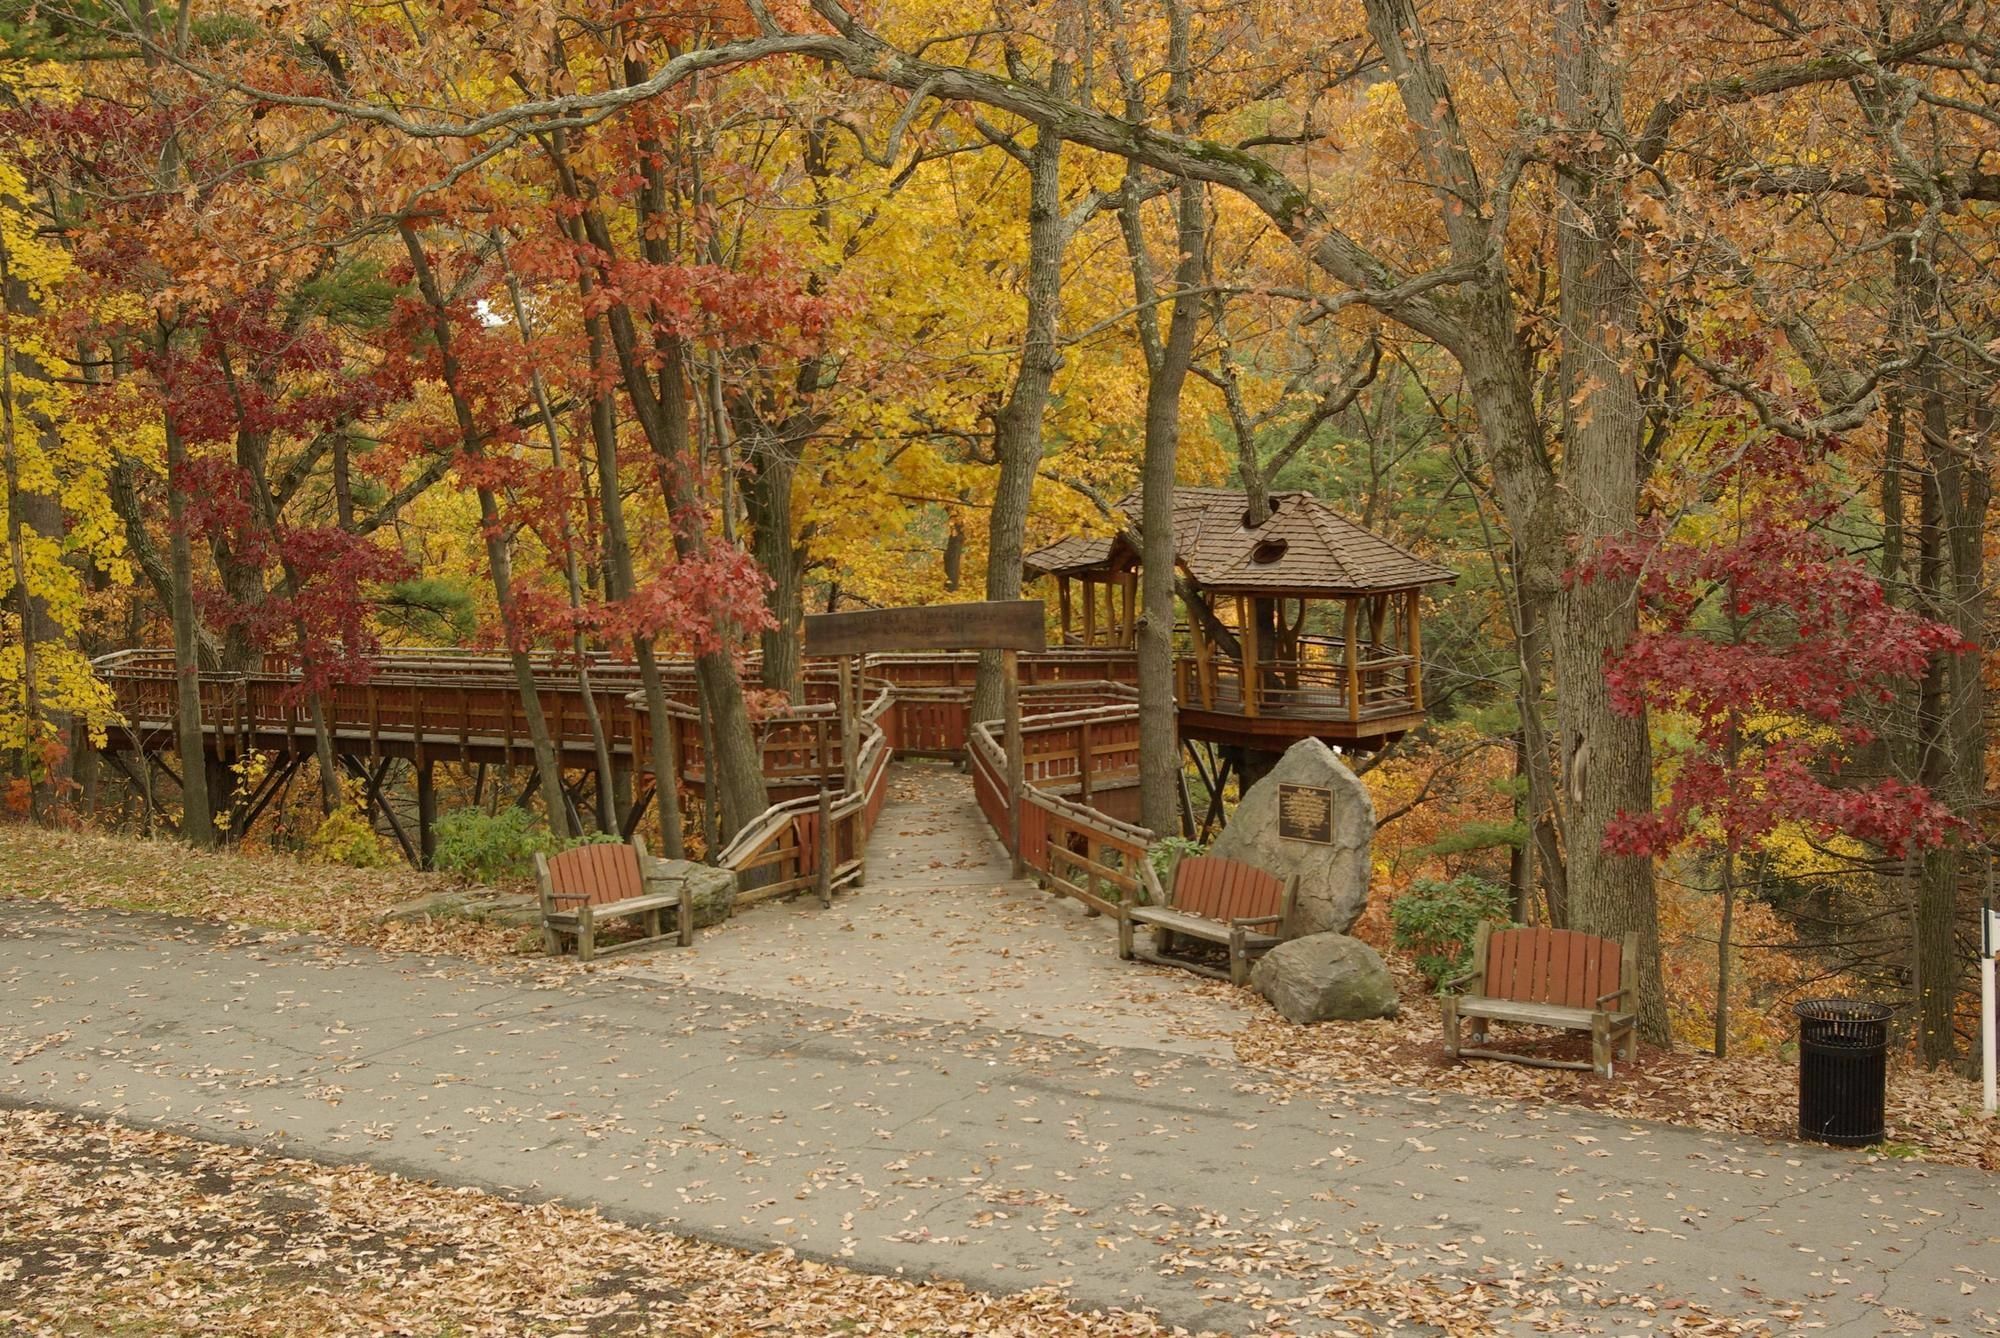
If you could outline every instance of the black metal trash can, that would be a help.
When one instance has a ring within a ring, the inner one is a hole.
[[[1888,1024],[1894,1010],[1881,1004],[1850,1000],[1810,1000],[1795,1005],[1794,1012],[1800,1023],[1798,1125],[1800,1137],[1842,1146],[1863,1146],[1881,1142],[1885,1135],[1885,1100]]]

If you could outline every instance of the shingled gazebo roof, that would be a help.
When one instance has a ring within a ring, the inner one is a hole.
[[[1212,591],[1298,595],[1348,595],[1388,593],[1454,581],[1457,575],[1346,519],[1310,493],[1293,491],[1270,494],[1271,513],[1258,525],[1246,525],[1247,496],[1240,490],[1188,486],[1174,490],[1173,527],[1177,559],[1197,585]],[[1131,551],[1122,535],[1097,538],[1072,537],[1030,553],[1023,562],[1031,574],[1078,574],[1108,569],[1117,555]],[[1139,493],[1135,491],[1120,501],[1119,508],[1136,523],[1142,519]]]

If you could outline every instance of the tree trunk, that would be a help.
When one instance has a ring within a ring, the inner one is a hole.
[[[22,751],[15,760],[28,783],[31,816],[47,819],[58,799],[68,768],[70,722],[66,713],[49,709],[42,696],[41,647],[55,645],[64,634],[45,597],[36,590],[28,556],[28,534],[60,544],[67,529],[60,498],[38,487],[24,489],[18,436],[25,424],[51,446],[54,428],[46,413],[32,411],[21,397],[21,382],[48,381],[46,372],[34,357],[24,357],[14,338],[14,316],[35,313],[33,294],[15,278],[10,249],[0,236],[0,302],[5,305],[6,322],[0,355],[0,414],[4,414],[4,441],[0,446],[6,504],[7,547],[21,646]]]
[[[516,620],[508,545],[494,492],[483,481],[476,489],[492,583],[535,760],[538,781],[550,830],[560,836],[572,835],[557,756],[541,706],[526,636]],[[483,456],[483,441],[479,426],[461,386],[459,364],[454,349],[448,308],[424,249],[409,220],[398,223],[422,296],[430,309],[441,362],[441,375],[454,408],[463,451],[475,461]]]
[[[622,817],[616,806],[617,787],[610,749],[594,691],[589,651],[583,633],[584,591],[567,504],[559,508],[557,542],[560,548],[568,602],[574,623],[571,641],[585,718],[592,739],[597,781],[597,814],[600,830],[607,835],[617,835]],[[502,237],[496,231],[495,238],[519,338],[529,353],[531,390],[550,453],[552,472],[558,480],[565,478],[567,471],[560,434],[540,364],[534,356],[535,332],[518,277],[513,268]]]
[[[166,462],[169,509],[169,555],[172,597],[170,614],[173,631],[177,687],[176,731],[182,782],[183,807],[181,829],[184,839],[198,848],[211,848],[217,843],[207,784],[206,753],[202,728],[197,627],[193,587],[192,551],[185,506],[187,457],[184,440],[168,412],[165,423]]]
[[[995,417],[994,446],[1000,469],[990,509],[985,598],[994,601],[1021,597],[1026,528],[1034,481],[1042,461],[1042,429],[1054,376],[1062,360],[1056,338],[1060,314],[1064,227],[1060,195],[1061,139],[1051,132],[1042,130],[1025,158],[1029,181],[1028,254],[1025,281],[1026,314],[1022,358],[1008,398]],[[1004,712],[1001,652],[981,653],[972,706],[973,721],[995,720]]]
[[[1141,609],[1135,641],[1138,674],[1141,825],[1162,836],[1177,830],[1181,761],[1178,731],[1178,706],[1174,696],[1175,551],[1172,519],[1178,460],[1180,401],[1192,358],[1201,305],[1199,298],[1184,295],[1173,299],[1167,333],[1149,370],[1142,466]],[[1200,283],[1206,237],[1205,193],[1199,183],[1184,181],[1177,194],[1177,243],[1180,258],[1173,279],[1183,294]],[[1134,266],[1147,264],[1142,252],[1133,257]]]
[[[794,537],[792,489],[799,461],[796,444],[761,431],[749,436],[750,473],[743,493],[751,528],[751,552],[772,584],[766,599],[774,624],[760,633],[762,683],[766,688],[787,693],[795,702],[804,703],[800,634],[803,623],[804,555]]]
[[[1564,0],[1557,11],[1557,99],[1572,139],[1569,159],[1557,176],[1563,207],[1558,210],[1557,241],[1564,488],[1559,503],[1571,561],[1591,559],[1604,541],[1629,533],[1637,518],[1644,416],[1635,369],[1639,362],[1637,259],[1623,218],[1625,119],[1610,25],[1617,13],[1584,0]],[[1651,752],[1647,721],[1614,711],[1604,669],[1637,633],[1636,582],[1626,579],[1570,577],[1556,590],[1551,632],[1559,685],[1558,712],[1563,740],[1572,927],[1613,938],[1632,931],[1640,937],[1642,962],[1638,1004],[1643,1032],[1656,1043],[1669,1043],[1670,1031],[1658,958],[1656,895],[1651,858],[1612,854],[1605,849],[1605,831],[1618,815],[1653,811]]]
[[[655,458],[677,558],[696,563],[708,556],[707,517],[698,486],[702,462],[690,451],[685,351],[680,336],[658,326],[643,341],[631,307],[619,300],[606,310],[617,365],[635,414]],[[695,668],[705,727],[713,743],[705,750],[705,799],[719,799],[724,841],[762,813],[769,805],[760,744],[751,723],[733,658],[728,649],[697,656]],[[645,189],[633,195],[641,249],[649,263],[668,264],[674,259],[662,218],[667,196],[664,169],[666,147],[647,139],[640,144]],[[603,265],[619,253],[604,215],[588,204],[563,155],[559,139],[549,140],[564,192],[579,202],[578,224]],[[631,57],[625,62],[628,80],[644,78],[643,64]],[[731,642],[732,625],[718,620],[717,637],[725,646]]]

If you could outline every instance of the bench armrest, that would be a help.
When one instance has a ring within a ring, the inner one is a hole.
[[[1596,1001],[1596,1007],[1602,1009],[1610,1002],[1633,992],[1629,987],[1621,987],[1599,996]]]
[[[1483,981],[1484,970],[1476,970],[1467,972],[1455,977],[1440,982],[1439,987],[1440,991],[1455,989],[1475,981]]]
[[[1234,918],[1229,921],[1230,927],[1250,927],[1264,925],[1274,925],[1279,923],[1283,920],[1283,915],[1270,915],[1272,916]]]

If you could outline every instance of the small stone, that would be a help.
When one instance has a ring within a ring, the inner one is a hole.
[[[1375,822],[1372,800],[1366,787],[1326,743],[1309,737],[1291,746],[1267,775],[1251,786],[1208,853],[1258,867],[1283,879],[1298,875],[1292,920],[1283,928],[1287,936],[1348,932],[1366,909],[1370,889],[1372,836]],[[1330,845],[1289,838],[1280,835],[1279,785],[1302,785],[1332,792]]]
[[[1398,1012],[1399,1002],[1394,982],[1378,953],[1368,944],[1342,933],[1319,933],[1281,943],[1264,954],[1252,969],[1251,983],[1287,1020],[1297,1023],[1391,1017]]]

